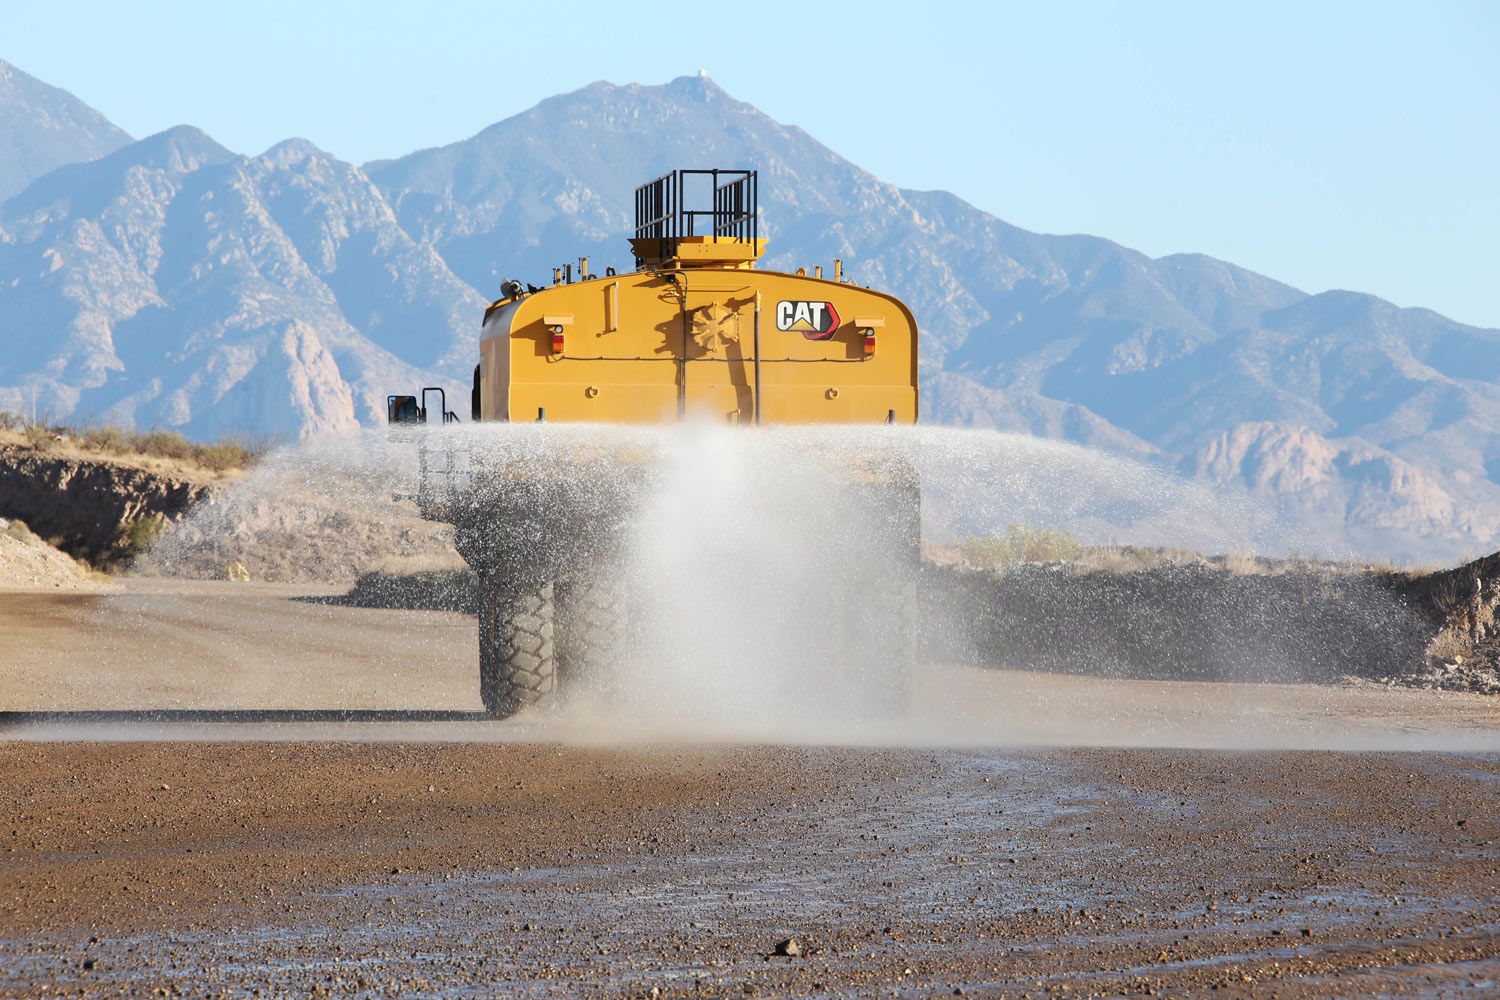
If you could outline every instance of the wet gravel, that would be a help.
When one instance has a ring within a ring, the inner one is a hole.
[[[1500,755],[1085,749],[911,751],[820,748],[624,747],[312,743],[3,743],[0,759],[0,994],[229,993],[637,995],[1075,995],[1226,990],[1255,995],[1364,995],[1386,992],[1492,995],[1500,985]],[[801,955],[772,954],[791,938]]]

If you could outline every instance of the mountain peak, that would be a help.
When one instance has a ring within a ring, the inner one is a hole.
[[[224,147],[199,128],[189,125],[177,125],[145,138],[113,154],[109,159],[134,165],[148,166],[187,174],[206,166],[227,162],[235,158],[236,154]]]
[[[705,70],[701,70],[696,74],[677,77],[665,85],[666,92],[678,97],[705,102],[729,97],[726,91],[711,79]]]
[[[297,136],[277,143],[269,148],[261,155],[260,159],[278,167],[289,167],[298,165],[310,160],[329,158],[329,154],[309,140]]]
[[[129,143],[132,138],[98,112],[67,92],[43,82],[0,59],[0,151],[0,201],[4,201],[26,187],[33,180],[63,165],[97,159]]]
[[[23,88],[30,89],[36,86],[47,86],[7,61],[0,58],[0,94]]]

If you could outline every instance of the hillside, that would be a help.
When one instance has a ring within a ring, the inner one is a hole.
[[[129,143],[132,138],[99,113],[65,91],[46,84],[0,59],[0,152],[0,202],[22,190],[34,179],[66,164],[95,159]]]
[[[507,276],[543,284],[554,265],[587,254],[598,266],[627,264],[632,186],[675,165],[757,166],[771,268],[843,260],[857,281],[892,289],[911,304],[922,326],[925,420],[1023,431],[1135,455],[1205,478],[1242,485],[1303,525],[1317,544],[1392,558],[1451,561],[1500,547],[1500,334],[1351,292],[1307,293],[1210,257],[1180,254],[1155,260],[1098,237],[1042,235],[1015,228],[947,193],[901,190],[861,170],[795,127],[776,122],[700,75],[657,86],[597,84],[546,101],[461,142],[358,168],[296,139],[252,158],[229,153],[198,130],[182,127],[42,178],[0,208],[0,325],[24,348],[0,360],[0,407],[24,412],[34,400],[51,419],[87,414],[134,426],[173,426],[200,438],[237,428],[298,438],[340,432],[377,420],[386,391],[422,384],[465,385],[480,309]]]

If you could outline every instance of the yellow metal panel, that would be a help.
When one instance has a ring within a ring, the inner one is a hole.
[[[763,423],[859,423],[886,422],[893,411],[895,423],[910,423],[916,420],[916,393],[911,387],[887,386],[814,386],[762,385]]]
[[[693,381],[687,386],[684,402],[684,416],[688,419],[703,419],[736,423],[749,423],[753,421],[753,393],[751,387],[745,384],[714,383]]]
[[[538,420],[544,411],[547,422],[658,423],[676,421],[678,405],[676,385],[619,383],[602,385],[595,383],[567,382],[517,383],[511,387],[510,419],[515,421]]]
[[[762,396],[761,422],[883,422],[893,409],[899,422],[912,422],[917,414],[916,328],[909,311],[897,299],[879,292],[803,276],[725,266],[706,266],[630,273],[554,287],[490,307],[482,347],[482,410],[485,416],[533,421],[540,406],[550,420],[661,421],[702,410],[715,419],[754,420],[757,374]],[[552,353],[551,321],[568,316],[561,355]],[[865,329],[875,329],[876,353],[864,354]]]

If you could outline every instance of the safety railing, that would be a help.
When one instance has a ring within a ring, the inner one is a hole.
[[[635,235],[637,239],[651,239],[664,241],[663,256],[673,254],[680,238],[698,236],[699,220],[707,220],[707,232],[700,233],[716,242],[721,239],[754,242],[758,237],[758,173],[752,170],[704,169],[678,169],[641,185],[635,191]],[[694,196],[702,191],[695,178],[708,178],[712,197],[708,208],[688,207]]]

